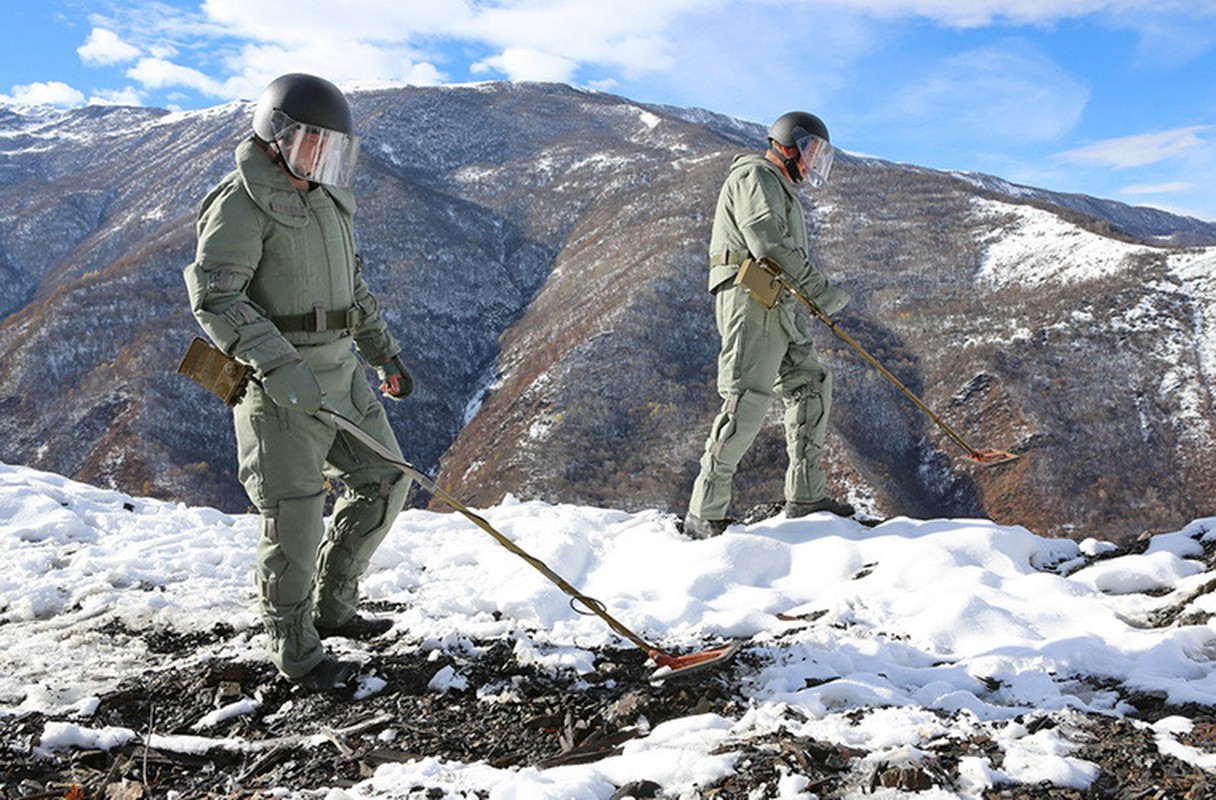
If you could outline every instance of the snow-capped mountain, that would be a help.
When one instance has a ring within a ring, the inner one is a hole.
[[[761,144],[764,129],[698,110],[662,108],[558,85],[489,85],[361,91],[353,98],[364,147],[358,185],[360,238],[369,276],[417,378],[416,396],[389,409],[407,456],[469,502],[491,504],[504,497],[682,511],[708,424],[719,403],[713,387],[717,341],[705,279],[705,251],[714,200],[730,156]],[[825,190],[807,197],[818,260],[855,298],[839,323],[976,446],[1014,450],[1021,458],[1000,468],[971,467],[939,429],[825,329],[818,332],[838,387],[829,455],[832,489],[879,515],[983,516],[1043,533],[1128,537],[1216,513],[1211,393],[1216,357],[1211,334],[1216,224],[962,175],[846,155]],[[231,149],[248,130],[250,105],[236,103],[198,113],[95,107],[67,112],[0,110],[0,408],[0,459],[148,495],[243,510],[226,410],[173,371],[195,329],[179,272],[193,255],[193,217],[200,199],[231,165]],[[777,410],[744,464],[736,497],[739,508],[779,498],[784,448]]]

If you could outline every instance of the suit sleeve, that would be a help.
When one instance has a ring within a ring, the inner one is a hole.
[[[735,202],[738,223],[749,252],[757,258],[767,258],[780,266],[784,274],[811,299],[816,301],[832,289],[832,284],[822,272],[812,264],[807,253],[787,228],[785,214],[780,211],[789,200],[785,191],[777,182],[777,178],[760,169],[753,169],[742,175],[733,190],[737,192]]]
[[[379,311],[378,302],[366,284],[362,272],[363,262],[361,256],[356,255],[356,267],[354,288],[356,305],[360,311],[360,320],[354,332],[355,343],[360,355],[373,366],[380,366],[386,363],[401,352],[401,348],[393,336]]]
[[[247,289],[262,257],[264,215],[254,205],[238,182],[227,182],[216,188],[204,201],[197,222],[198,241],[195,260],[184,269],[184,276],[194,316],[213,343],[228,355],[252,366],[264,375],[277,367],[301,359],[295,348],[268,318],[264,310],[248,298]]]

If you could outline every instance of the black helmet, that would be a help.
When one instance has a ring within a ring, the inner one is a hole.
[[[253,130],[258,137],[267,142],[274,142],[279,131],[276,122],[276,111],[295,122],[347,134],[353,134],[353,118],[349,104],[342,92],[333,83],[316,76],[299,73],[293,73],[278,77],[266,87],[259,99],[253,115]]]
[[[826,125],[815,115],[805,112],[794,111],[782,115],[770,126],[768,134],[771,152],[783,163],[790,178],[795,184],[804,181],[814,187],[819,187],[826,182],[833,162],[834,152]],[[792,157],[776,149],[775,144],[794,149],[798,152]]]
[[[344,95],[334,84],[315,76],[293,73],[276,78],[262,93],[253,114],[253,131],[259,139],[273,146],[275,160],[297,178],[315,183],[344,188],[352,185],[360,138],[353,133],[353,119],[350,107]]]
[[[774,121],[768,130],[768,138],[788,147],[795,147],[798,139],[806,135],[817,136],[826,142],[830,142],[829,132],[824,122],[818,117],[806,112],[794,111],[783,114]],[[799,135],[798,130],[804,132]]]

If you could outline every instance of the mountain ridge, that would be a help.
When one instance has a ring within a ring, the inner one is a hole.
[[[375,89],[351,95],[364,144],[358,181],[360,241],[368,276],[417,380],[416,397],[388,409],[408,457],[470,502],[491,504],[505,495],[680,513],[717,400],[713,385],[717,339],[703,273],[709,221],[726,162],[764,128],[701,110],[672,109],[554,84],[481,84],[469,87]],[[840,324],[978,445],[1014,449],[1023,456],[1011,466],[979,471],[956,460],[957,451],[918,412],[824,330],[815,331],[839,387],[827,457],[833,490],[882,515],[986,516],[1056,534],[1091,533],[1117,538],[1211,514],[1216,478],[1207,462],[1211,444],[1212,286],[1206,276],[1216,225],[1101,200],[1074,204],[1044,189],[1002,196],[1000,178],[986,181],[844,153],[826,190],[806,199],[817,259],[855,298]],[[248,102],[198,112],[95,108],[29,118],[0,111],[0,209],[0,269],[12,278],[0,292],[1,459],[156,497],[242,509],[227,412],[173,372],[195,328],[179,276],[193,252],[193,215],[204,192],[231,168],[231,149],[248,129]],[[779,498],[784,452],[775,410],[738,478],[738,507]],[[1074,241],[1089,241],[1103,266],[1092,273],[1077,250],[1059,249],[1060,270],[1029,274],[1035,251]],[[1162,245],[1161,221],[1172,218],[1189,248]]]

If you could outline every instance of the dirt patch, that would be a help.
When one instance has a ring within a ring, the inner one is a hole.
[[[35,749],[53,717],[37,713],[0,719],[0,770],[3,798],[139,798],[144,797],[213,798],[269,796],[277,791],[352,786],[383,764],[427,757],[499,767],[549,767],[590,762],[620,751],[624,743],[673,718],[710,712],[737,720],[748,706],[735,689],[739,676],[759,665],[745,649],[730,665],[657,686],[647,682],[652,669],[638,650],[600,651],[594,675],[552,674],[518,662],[507,643],[473,643],[467,655],[428,651],[375,653],[365,670],[384,685],[372,695],[302,693],[264,664],[208,661],[183,670],[138,676],[102,698],[86,725],[95,729],[111,726],[136,732],[135,739],[107,750],[71,747],[42,755]],[[735,799],[776,796],[781,779],[802,775],[805,791],[827,800],[888,788],[911,792],[959,786],[959,763],[968,756],[982,758],[1000,770],[1003,753],[992,737],[944,738],[929,745],[914,764],[875,763],[867,752],[824,741],[774,734],[730,743],[724,750],[737,755],[735,773],[703,791],[704,798]],[[1079,745],[1073,756],[1098,764],[1102,775],[1085,791],[1048,786],[1003,786],[983,793],[985,800],[1172,798],[1187,800],[1214,796],[1216,785],[1209,774],[1159,751],[1151,731],[1130,721],[1071,713],[1066,718],[1045,714],[1023,721],[1032,730],[1067,725],[1067,739]],[[179,647],[184,661],[203,639],[223,639],[228,630],[220,625],[210,634],[179,636],[165,630],[147,634],[159,647]],[[1192,732],[1179,740],[1206,753],[1216,751],[1216,717],[1198,714]],[[203,717],[244,697],[261,700],[256,709],[203,729],[193,727]],[[467,680],[467,688],[440,693],[427,687],[437,671],[450,664]],[[1140,696],[1137,708],[1146,721],[1180,712],[1154,697]],[[664,787],[648,780],[621,787],[616,797],[664,797]],[[168,735],[193,736],[214,744],[185,751],[160,745]],[[403,797],[447,797],[440,787],[400,787]],[[856,710],[859,722],[869,711]]]
[[[380,764],[430,756],[459,762],[484,762],[496,767],[548,767],[600,759],[662,721],[695,713],[714,712],[736,717],[742,710],[725,674],[688,676],[677,686],[653,686],[646,681],[652,670],[639,650],[603,651],[593,676],[553,675],[517,662],[509,646],[501,642],[473,645],[474,655],[435,657],[435,651],[375,654],[363,671],[385,688],[363,698],[356,691],[308,695],[280,677],[269,664],[206,662],[186,670],[150,674],[129,680],[101,698],[93,714],[84,722],[34,713],[0,719],[0,739],[8,744],[0,755],[3,797],[62,797],[78,786],[82,797],[102,797],[112,786],[139,784],[156,794],[172,789],[182,796],[243,796],[280,787],[309,788],[350,785],[366,778]],[[105,751],[73,748],[39,756],[35,751],[48,722],[68,721],[94,729],[113,727],[138,732],[138,740]],[[207,637],[158,631],[142,637],[160,652],[177,645],[184,658]],[[257,709],[201,730],[193,726],[209,714],[244,698],[258,698]],[[217,745],[187,754],[157,747],[157,736],[201,736]],[[468,689],[439,693],[427,687],[432,677],[447,664],[458,669]]]
[[[503,768],[545,768],[593,762],[621,751],[624,744],[668,720],[710,712],[737,721],[750,707],[738,686],[768,663],[764,649],[744,647],[730,663],[661,684],[650,683],[653,668],[638,649],[596,650],[595,673],[552,672],[518,661],[510,642],[468,642],[443,650],[424,649],[390,638],[367,645],[362,685],[344,693],[307,694],[280,677],[267,662],[198,660],[197,653],[241,638],[228,623],[189,633],[162,628],[139,632],[111,620],[98,629],[115,640],[139,640],[151,652],[188,666],[137,675],[101,697],[87,719],[34,712],[0,718],[0,798],[7,800],[184,798],[250,798],[355,785],[384,764],[431,758]],[[1078,676],[1092,691],[1117,695],[1126,718],[1075,712],[1029,712],[1011,722],[1032,735],[1050,728],[1074,748],[1069,757],[1097,765],[1098,775],[1084,791],[1049,785],[1000,784],[977,795],[986,800],[1195,800],[1216,797],[1216,777],[1162,749],[1150,724],[1175,716],[1190,720],[1190,730],[1173,736],[1174,744],[1208,755],[1216,753],[1216,708],[1170,705],[1163,694],[1137,691],[1110,680]],[[965,764],[983,763],[994,772],[1003,771],[1006,757],[994,723],[979,734],[960,733],[975,728],[939,711],[945,730],[960,732],[918,744],[916,757],[894,764],[862,749],[781,732],[728,741],[721,752],[734,756],[734,773],[700,792],[704,798],[748,800],[788,793],[792,776],[799,791],[824,800],[895,790],[905,797],[933,789],[962,791]],[[104,750],[67,744],[49,752],[39,747],[49,727],[59,723],[131,732],[123,742]],[[1208,584],[1140,623],[1147,627],[1171,626],[1196,617],[1194,598],[1212,590]],[[613,798],[674,797],[656,781],[641,780],[619,788]],[[461,689],[433,688],[434,675],[449,665],[464,679]],[[397,787],[402,798],[450,797],[442,786]],[[242,702],[248,707],[200,727],[199,721]],[[860,726],[876,708],[850,710],[849,722]],[[1216,546],[1207,542],[1201,559],[1210,569],[1216,561]],[[382,603],[375,611],[402,611]]]

